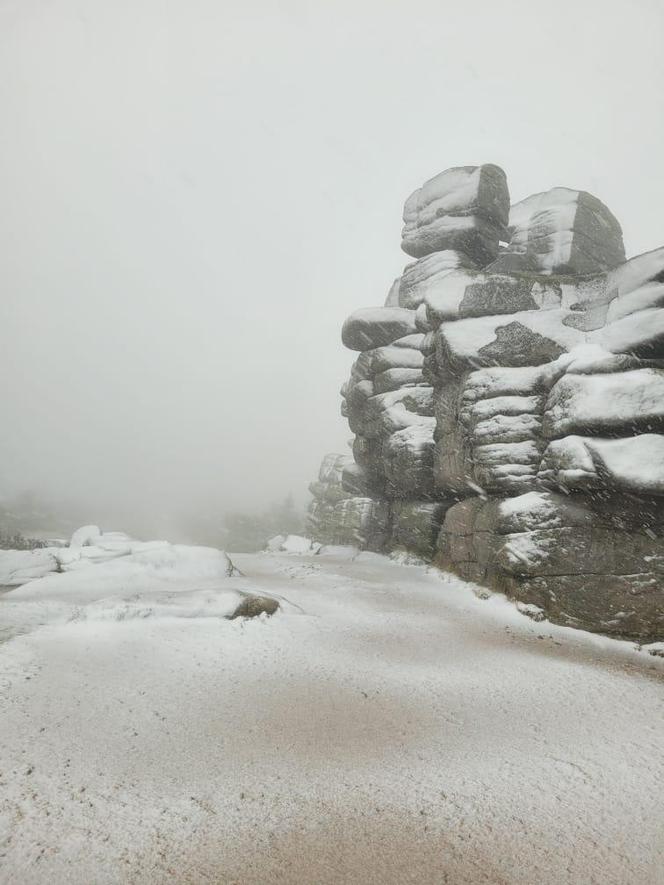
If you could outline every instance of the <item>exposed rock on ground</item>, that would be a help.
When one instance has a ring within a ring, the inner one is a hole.
[[[246,618],[252,618],[257,617],[263,614],[270,616],[276,612],[279,608],[279,602],[270,596],[250,595],[244,597],[232,614],[228,616],[231,620],[239,617]]]

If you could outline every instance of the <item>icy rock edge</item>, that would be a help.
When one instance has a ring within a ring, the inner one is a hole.
[[[352,455],[327,454],[312,488],[308,532],[317,542],[383,552],[402,550],[515,598],[524,613],[540,613],[558,623],[647,642],[664,636],[664,247],[626,261],[620,224],[604,204],[588,192],[559,187],[510,204],[506,174],[495,165],[450,168],[429,180],[405,201],[402,247],[414,260],[390,286],[385,305],[358,310],[343,324],[343,343],[358,354],[342,392],[342,411],[353,434]]]

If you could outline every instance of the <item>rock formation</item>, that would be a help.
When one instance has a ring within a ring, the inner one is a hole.
[[[386,500],[355,494],[352,485],[352,474],[355,467],[352,457],[330,453],[322,460],[318,481],[309,485],[313,498],[308,511],[307,530],[312,537],[324,544],[351,544],[378,552],[382,551],[389,544],[388,521],[390,506]],[[351,487],[350,492],[344,487],[344,477]]]
[[[510,205],[506,176],[497,166],[449,169],[427,182],[405,201],[402,248],[415,259],[391,287],[385,306],[359,310],[343,324],[343,343],[359,353],[343,390],[342,410],[354,434],[353,457],[328,456],[312,489],[311,530],[320,541],[357,544],[374,550],[409,549],[468,579],[503,590],[520,601],[543,609],[552,621],[638,639],[661,638],[664,627],[664,247],[626,262],[620,225],[605,205],[588,193],[558,187]]]

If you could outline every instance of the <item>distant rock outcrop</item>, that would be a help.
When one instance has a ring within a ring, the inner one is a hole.
[[[553,621],[642,640],[664,636],[664,247],[626,262],[620,225],[605,205],[589,193],[559,188],[524,199],[510,208],[506,177],[496,165],[449,169],[427,182],[405,201],[402,248],[415,259],[391,287],[385,307],[359,310],[344,323],[343,343],[360,353],[342,390],[342,410],[354,434],[353,456],[326,456],[314,494],[309,527],[316,538],[329,543],[354,543],[377,551],[405,547],[469,579],[501,589],[525,604],[540,606]]]

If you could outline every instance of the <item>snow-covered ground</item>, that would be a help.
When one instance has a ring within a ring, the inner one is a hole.
[[[662,729],[664,660],[622,643],[530,620],[499,596],[481,599],[462,581],[370,554],[323,548],[320,555],[277,552],[232,557],[245,576],[203,573],[170,579],[168,568],[189,568],[186,554],[175,558],[150,589],[99,587],[93,568],[52,575],[0,596],[0,623],[17,635],[0,646],[0,881],[4,883],[269,883],[401,885],[405,883],[596,883],[621,885],[664,882],[664,735]],[[270,619],[225,620],[226,600],[247,589],[281,597],[281,609]],[[98,587],[87,600],[86,582]]]

